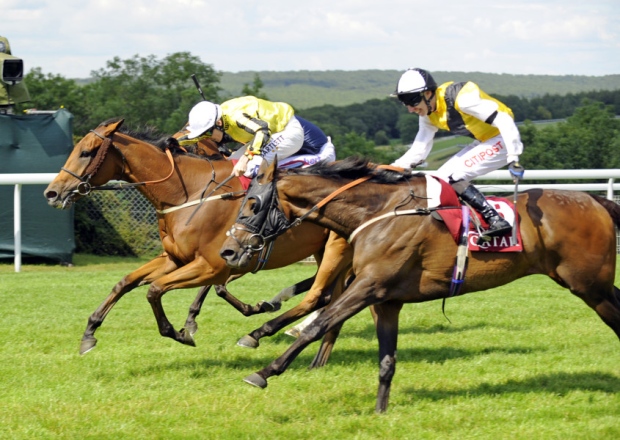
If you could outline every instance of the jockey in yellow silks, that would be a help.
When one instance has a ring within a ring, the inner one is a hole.
[[[474,141],[466,146],[433,173],[449,182],[462,199],[479,212],[488,224],[488,228],[483,235],[492,236],[502,235],[511,230],[510,224],[500,216],[484,197],[470,182],[474,178],[507,165],[514,178],[523,177],[523,170],[518,161],[523,149],[518,129],[514,122],[512,111],[502,103],[488,95],[472,82],[448,82],[438,86],[430,74],[425,70],[417,68],[407,70],[399,79],[396,90],[392,95],[396,97],[407,107],[408,111],[419,115],[419,130],[409,150],[392,164],[405,168],[411,168],[423,162],[431,151],[435,134],[440,129],[447,130],[456,135],[470,136]]]
[[[278,167],[287,168],[310,165],[322,161],[335,161],[335,149],[329,138],[315,125],[295,115],[292,107],[288,103],[267,101],[250,95],[225,101],[221,105],[206,101],[200,102],[191,109],[189,116],[188,139],[195,139],[202,136],[209,136],[216,142],[221,143],[232,140],[246,145],[234,154],[231,159],[238,159],[231,174],[238,176],[244,175],[250,178],[255,176],[262,161],[272,162],[278,156]]]

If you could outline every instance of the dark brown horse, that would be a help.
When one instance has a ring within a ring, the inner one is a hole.
[[[329,228],[344,237],[352,237],[354,280],[341,296],[320,312],[316,320],[307,328],[284,354],[265,368],[247,377],[246,382],[264,389],[270,376],[282,374],[306,346],[368,306],[374,306],[379,347],[380,372],[376,412],[387,410],[391,382],[395,369],[399,313],[404,303],[414,303],[449,297],[457,245],[445,226],[428,214],[426,180],[422,175],[404,176],[402,172],[380,170],[362,160],[347,160],[303,170],[284,172],[269,167],[250,188],[238,219],[221,251],[222,255],[233,268],[237,265],[240,248],[257,227],[269,236],[287,228],[286,220],[274,225],[275,214],[264,215],[267,210],[278,211],[281,218],[294,219],[306,218],[308,222]],[[516,253],[475,252],[470,255],[467,274],[461,294],[489,289],[531,274],[545,274],[583,300],[620,338],[620,292],[614,285],[616,262],[616,238],[614,225],[620,225],[620,206],[608,200],[581,192],[536,189],[521,193],[518,198],[518,211],[524,251]],[[324,204],[320,202],[340,187],[362,176],[370,180],[351,188]],[[386,214],[390,216],[365,226],[366,222]],[[411,215],[390,215],[402,210],[411,210]]]
[[[231,175],[232,163],[219,156],[215,158],[186,154],[168,155],[159,147],[120,131],[123,119],[114,119],[103,123],[84,137],[75,147],[61,171],[44,193],[50,205],[59,208],[66,208],[82,196],[112,180],[121,180],[133,184],[152,204],[158,212],[158,226],[164,250],[162,254],[126,276],[116,284],[109,295],[90,317],[81,342],[80,353],[85,353],[95,347],[97,341],[94,334],[116,302],[126,293],[139,286],[150,284],[147,296],[157,321],[160,334],[187,345],[195,346],[191,329],[196,329],[193,320],[198,313],[208,289],[201,290],[191,308],[185,328],[176,331],[166,317],[161,302],[162,296],[169,290],[202,286],[221,285],[256,268],[256,256],[245,269],[237,270],[229,268],[218,254],[227,230],[233,223],[244,194],[239,178],[232,178],[223,186],[219,185]],[[270,325],[268,332],[275,331],[320,306],[324,293],[337,277],[332,268],[340,257],[340,247],[324,249],[330,233],[324,228],[309,224],[278,239],[264,268],[271,269],[286,266],[314,254],[317,262],[326,261],[326,270],[318,270],[315,282],[301,304],[277,319],[277,325]],[[219,289],[218,294],[234,304],[234,297],[226,297],[226,289]],[[238,300],[237,309],[242,310],[242,304]]]

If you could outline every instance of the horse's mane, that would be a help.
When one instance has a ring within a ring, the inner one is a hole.
[[[208,154],[196,144],[192,144],[181,147],[177,139],[166,134],[162,134],[156,127],[146,125],[141,128],[134,128],[123,125],[117,131],[131,137],[150,144],[158,148],[163,151],[169,149],[173,155],[188,155],[203,159],[223,159],[222,154]],[[113,118],[101,123],[100,126],[105,126],[117,122],[123,118]]]
[[[309,175],[338,178],[350,179],[352,180],[371,175],[371,182],[387,184],[393,183],[402,182],[404,178],[408,178],[413,175],[393,170],[378,168],[379,165],[370,161],[370,159],[358,156],[353,156],[342,160],[333,162],[321,162],[315,165],[305,168],[292,169],[287,171],[288,174],[303,175]],[[421,173],[415,173],[417,177]]]

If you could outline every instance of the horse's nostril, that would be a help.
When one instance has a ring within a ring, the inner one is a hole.
[[[227,258],[230,257],[234,255],[234,253],[232,250],[228,249],[224,249],[220,251],[220,256],[225,259],[229,259]]]
[[[53,191],[48,191],[44,194],[46,198],[46,199],[50,200],[54,199],[58,196],[57,192]]]

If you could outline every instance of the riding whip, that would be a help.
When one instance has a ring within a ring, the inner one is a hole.
[[[195,74],[192,74],[191,77],[195,85],[203,99],[203,100],[207,101],[207,100],[199,83]]]

